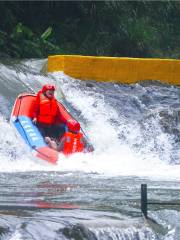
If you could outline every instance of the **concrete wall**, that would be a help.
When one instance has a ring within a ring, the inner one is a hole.
[[[107,81],[123,83],[135,83],[142,80],[158,80],[167,83],[176,85],[180,85],[180,60],[168,59],[156,59],[134,58],[127,58],[105,57],[84,56],[74,55],[57,55],[53,56],[48,56],[48,72],[58,71],[62,71],[66,74],[75,78],[86,80]]]

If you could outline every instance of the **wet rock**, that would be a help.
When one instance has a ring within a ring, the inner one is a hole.
[[[141,80],[140,82],[139,80],[139,85],[143,86],[143,87],[155,85],[153,86],[169,86],[169,84],[162,82],[158,80]]]
[[[91,88],[95,86],[91,83],[87,82],[86,85],[86,87],[90,87]]]
[[[8,228],[0,226],[0,236],[2,236],[9,233],[9,228],[7,227]]]
[[[68,239],[83,240],[97,240],[97,239],[94,233],[91,232],[91,231],[81,224],[76,224],[78,225],[75,225],[71,227],[65,227],[62,231],[62,232]]]

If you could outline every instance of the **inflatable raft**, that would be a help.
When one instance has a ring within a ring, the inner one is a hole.
[[[49,147],[45,141],[37,126],[32,123],[32,116],[33,114],[36,95],[34,94],[26,94],[26,93],[18,96],[14,104],[14,106],[11,114],[11,118],[10,120],[12,124],[23,139],[30,148],[32,151],[33,155],[38,158],[42,159],[52,164],[56,164],[58,160],[59,156],[59,152]],[[72,116],[70,114],[61,103],[57,102],[60,109],[60,111],[64,118],[68,121],[72,119],[74,120]]]

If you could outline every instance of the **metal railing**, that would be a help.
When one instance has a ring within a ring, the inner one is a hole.
[[[147,192],[147,184],[141,184],[141,211],[145,218],[148,218],[148,205],[174,205],[180,206],[180,203],[170,202],[162,202],[148,201]]]

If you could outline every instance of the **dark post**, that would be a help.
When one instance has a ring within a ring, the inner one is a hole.
[[[141,210],[145,218],[147,218],[147,184],[141,184]]]

